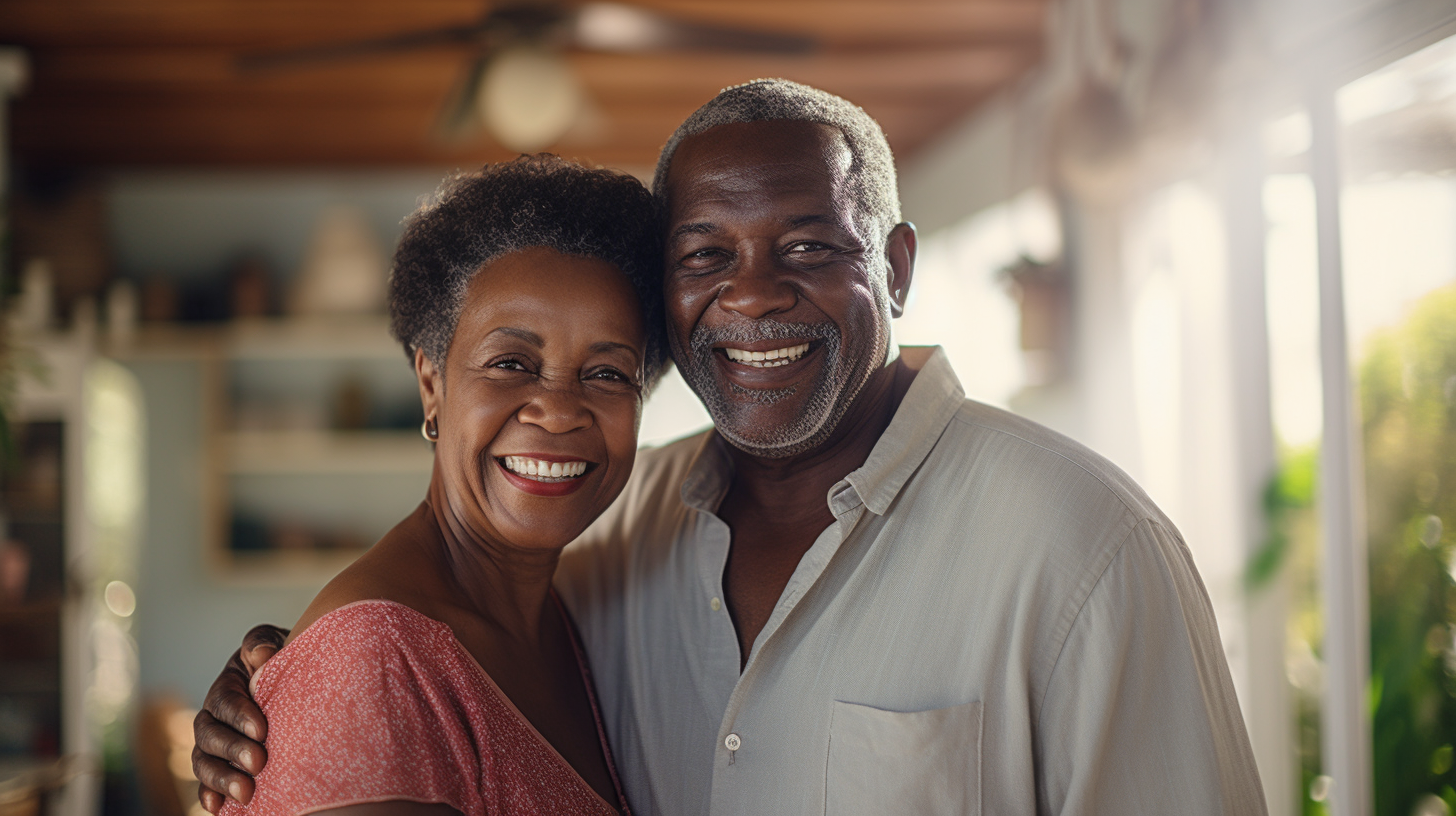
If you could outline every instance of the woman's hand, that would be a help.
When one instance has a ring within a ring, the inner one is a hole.
[[[263,746],[267,732],[266,719],[250,695],[249,678],[283,646],[289,632],[270,625],[259,625],[246,634],[241,648],[231,656],[220,675],[210,688],[203,705],[194,722],[195,745],[192,756],[193,771],[200,783],[199,800],[203,808],[216,815],[221,809],[226,797],[245,804],[250,801],[254,789],[253,778],[266,764],[266,752]]]

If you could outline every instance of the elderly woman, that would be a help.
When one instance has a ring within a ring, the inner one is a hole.
[[[413,361],[425,414],[423,434],[435,444],[435,462],[427,494],[417,510],[324,588],[299,620],[288,644],[252,678],[256,698],[269,718],[268,761],[248,807],[229,803],[228,813],[610,814],[627,811],[597,714],[590,676],[567,615],[550,588],[559,553],[620,493],[632,468],[642,400],[664,364],[655,226],[649,193],[630,177],[537,155],[449,179],[409,220],[395,257],[390,300],[393,331]]]

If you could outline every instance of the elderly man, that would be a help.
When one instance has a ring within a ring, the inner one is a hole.
[[[728,89],[691,116],[666,143],[653,184],[668,212],[664,286],[674,359],[715,420],[708,432],[641,454],[625,494],[562,560],[557,585],[583,631],[627,793],[637,814],[801,814],[1264,813],[1261,789],[1206,595],[1177,530],[1127,476],[1099,456],[1031,422],[967,400],[941,351],[893,347],[889,325],[905,304],[917,246],[913,227],[900,221],[893,161],[880,129],[862,110],[831,94],[772,79]],[[198,723],[200,748],[256,770],[238,751],[255,745],[223,725],[261,732],[261,715],[245,700],[238,675],[223,675]],[[199,778],[218,789],[247,778],[199,755]]]

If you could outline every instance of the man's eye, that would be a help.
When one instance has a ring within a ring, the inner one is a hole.
[[[802,241],[791,244],[786,251],[790,253],[813,253],[830,251],[831,247],[818,242],[808,241]]]
[[[528,371],[527,367],[521,360],[508,358],[492,362],[489,366],[491,368],[515,371]]]
[[[720,262],[725,253],[720,249],[713,247],[709,247],[691,251],[683,255],[679,263],[686,266],[702,266]]]

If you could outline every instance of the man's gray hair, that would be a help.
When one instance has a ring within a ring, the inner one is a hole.
[[[806,85],[782,79],[760,79],[725,89],[689,117],[672,135],[661,152],[653,182],[653,193],[664,201],[667,175],[674,153],[685,139],[725,124],[780,120],[804,121],[834,127],[843,135],[852,157],[845,183],[854,204],[856,225],[874,250],[879,254],[890,231],[902,219],[893,157],[879,124],[859,107],[840,97]]]

